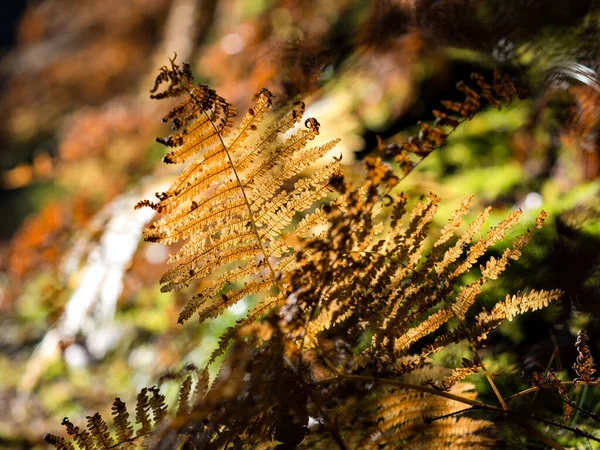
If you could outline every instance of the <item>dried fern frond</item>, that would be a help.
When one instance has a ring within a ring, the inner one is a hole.
[[[161,433],[167,433],[166,425],[181,412],[189,411],[198,401],[204,400],[206,392],[205,387],[208,376],[208,371],[204,370],[197,373],[196,390],[192,393],[191,389],[192,381],[191,375],[187,375],[180,384],[178,410],[169,414],[164,396],[157,387],[144,388],[138,393],[135,411],[135,425],[130,422],[130,414],[125,403],[119,398],[115,399],[112,406],[112,434],[107,423],[99,413],[87,417],[87,425],[85,429],[75,426],[67,417],[62,422],[70,439],[50,434],[44,435],[44,440],[56,448],[62,450],[74,450],[78,448],[84,450],[92,450],[149,448],[161,439]],[[174,377],[179,378],[186,373],[182,372]],[[137,431],[133,428],[137,424]]]
[[[564,404],[563,420],[568,421],[571,419],[574,404],[570,398],[567,389],[553,371],[550,370],[544,373],[534,372],[531,377],[531,385],[540,389],[551,390],[556,390]]]
[[[562,381],[557,377],[554,371],[550,370],[543,373],[535,372],[531,375],[530,382],[532,388],[515,395],[512,397],[517,397],[531,391],[538,390],[555,391],[562,401],[564,405],[563,421],[570,421],[572,414],[574,408],[597,421],[600,421],[600,417],[594,413],[578,407],[574,401],[570,399],[566,385],[573,384],[571,385],[583,384],[591,386],[596,386],[600,385],[600,377],[593,377],[596,371],[595,364],[588,345],[588,338],[587,333],[583,330],[579,330],[576,342],[577,356],[576,361],[572,366],[578,376],[571,382]]]
[[[410,137],[407,142],[400,145],[394,144],[386,145],[379,139],[378,147],[397,162],[405,175],[409,173],[418,163],[436,149],[444,145],[448,136],[465,121],[470,119],[482,108],[482,100],[486,101],[494,108],[500,110],[502,106],[510,104],[514,97],[523,98],[527,96],[525,90],[514,78],[497,68],[494,72],[492,81],[488,82],[482,74],[475,72],[471,74],[471,78],[477,86],[476,88],[469,86],[463,80],[457,83],[456,88],[466,96],[462,101],[441,100],[441,104],[446,111],[433,110],[435,121],[433,126],[423,122],[418,123],[420,128],[419,135]],[[417,163],[411,155],[415,155],[418,160]]]
[[[157,431],[154,449],[172,449],[174,440],[186,438],[187,448],[204,449],[222,449],[233,443],[235,448],[266,448],[270,442],[274,447],[276,441],[292,449],[303,440],[307,432],[308,414],[308,388],[304,383],[299,372],[292,370],[284,358],[286,343],[273,315],[267,319],[236,330],[234,342],[215,380],[201,400],[192,405],[188,403],[189,409],[179,412],[171,422]]]
[[[201,321],[216,316],[245,296],[268,290],[277,283],[277,273],[292,270],[296,261],[288,256],[293,251],[281,237],[282,231],[291,224],[296,214],[305,211],[332,191],[332,184],[341,177],[340,162],[336,159],[305,178],[296,179],[300,173],[332,149],[338,140],[316,147],[306,147],[319,133],[319,124],[315,118],[305,119],[305,129],[292,130],[302,119],[305,104],[297,101],[289,113],[265,126],[272,104],[272,94],[265,88],[254,97],[254,103],[235,131],[230,130],[231,119],[236,109],[205,85],[194,86],[188,65],[181,69],[171,60],[171,68],[163,68],[153,92],[164,83],[168,84],[164,92],[153,95],[154,99],[184,95],[185,101],[172,110],[163,120],[172,122],[178,133],[158,141],[174,149],[164,158],[167,163],[191,161],[167,192],[157,194],[158,202],[142,201],[136,207],[151,207],[163,216],[145,230],[144,240],[166,244],[184,240],[184,245],[168,259],[177,265],[166,272],[161,279],[163,291],[179,290],[187,287],[193,280],[202,279],[223,266],[228,266],[228,271],[189,301],[179,316],[180,324],[197,312]],[[325,220],[325,215],[316,212],[299,225],[297,236]],[[219,295],[223,290],[245,281],[243,288]]]
[[[476,281],[455,291],[461,276],[468,272],[484,255],[487,249],[502,239],[507,231],[517,223],[522,212],[516,210],[471,245],[472,238],[479,233],[491,209],[486,209],[468,226],[462,236],[451,245],[450,239],[461,224],[471,205],[472,197],[465,198],[442,231],[428,255],[424,254],[425,242],[439,199],[433,194],[416,204],[406,224],[401,223],[405,212],[406,199],[402,194],[395,199],[380,196],[376,187],[382,176],[371,173],[372,183],[347,194],[344,209],[331,208],[329,215],[330,229],[305,243],[306,251],[299,256],[299,269],[291,272],[288,282],[292,289],[290,293],[294,308],[286,306],[292,320],[303,321],[307,314],[312,314],[304,341],[309,346],[318,345],[319,333],[334,329],[344,329],[350,342],[357,342],[363,334],[372,335],[369,345],[356,362],[358,366],[374,361],[378,364],[393,363],[400,372],[408,372],[424,363],[427,357],[454,342],[471,338],[478,342],[502,321],[529,310],[541,308],[559,297],[560,291],[534,291],[499,302],[489,314],[483,310],[477,316],[472,310],[483,285],[499,276],[512,260],[516,260],[534,232],[542,226],[546,214],[541,212],[534,227],[515,240],[512,247],[506,249],[500,258],[490,258],[481,268],[481,274]],[[384,202],[391,211],[389,222],[382,225],[377,214]],[[446,323],[456,318],[463,323],[451,330],[446,330]],[[467,314],[476,315],[475,322],[465,321]],[[377,167],[377,161],[370,161],[373,168]]]
[[[463,367],[452,369],[450,374],[445,376],[439,381],[433,380],[435,379],[426,380],[426,383],[432,387],[444,391],[448,391],[457,383],[469,376],[479,372],[482,366],[482,362],[473,362],[463,357],[462,362]]]
[[[580,382],[585,384],[589,384],[600,380],[597,376],[594,380],[593,376],[596,372],[595,364],[588,345],[589,338],[584,330],[579,330],[576,342],[577,356],[576,361],[573,365],[573,368],[576,372],[577,376],[574,380],[574,382]]]
[[[492,437],[493,423],[488,421],[463,417],[448,417],[428,423],[427,419],[451,414],[463,410],[464,405],[455,401],[426,393],[400,389],[388,389],[376,393],[373,403],[377,405],[373,420],[377,424],[358,448],[372,449],[389,448],[446,448],[450,449],[475,448],[493,448],[498,444],[496,439]],[[442,374],[440,368],[421,368],[405,377],[406,381],[418,384],[432,378],[439,378]],[[474,400],[477,396],[473,384],[458,382],[449,389],[450,393]]]

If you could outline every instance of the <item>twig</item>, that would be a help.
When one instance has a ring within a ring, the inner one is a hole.
[[[512,400],[519,397],[527,395],[531,393],[547,387],[548,386],[541,385],[543,386],[534,386],[514,394],[508,398],[508,401]],[[566,386],[567,385],[571,385],[575,386],[585,384],[583,383],[571,381],[562,381],[561,384]],[[600,386],[600,383],[592,383],[588,385]]]
[[[472,410],[476,408],[473,407],[468,407],[470,408],[465,408],[461,410],[456,411],[446,414],[438,416],[430,417],[426,417],[423,419],[424,423],[429,424],[433,422],[433,421],[440,420],[463,414]]]
[[[474,344],[468,336],[469,343],[475,356],[477,360],[476,362],[480,363],[480,366],[486,377],[495,394],[498,399],[503,410],[508,411],[508,407],[505,401],[494,382],[492,377],[489,373],[478,353],[476,348]]]
[[[496,409],[499,411],[503,411],[503,410],[481,402],[457,395],[420,385],[403,382],[398,380],[372,377],[368,376],[350,375],[343,374],[336,370],[335,369],[336,376],[335,377],[319,381],[317,384],[326,384],[342,380],[342,381],[363,382],[395,386],[400,388],[412,390],[439,396],[465,404],[488,409]]]
[[[524,430],[529,434],[552,448],[556,450],[566,450],[565,448],[533,427],[526,423],[513,421],[515,424]]]

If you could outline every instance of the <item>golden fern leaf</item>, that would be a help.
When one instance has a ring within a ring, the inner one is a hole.
[[[379,364],[392,364],[395,370],[405,374],[423,364],[427,357],[454,342],[469,338],[470,331],[479,338],[498,325],[500,321],[535,307],[558,299],[558,291],[536,300],[533,296],[515,297],[512,303],[500,302],[494,311],[495,317],[479,316],[485,325],[463,323],[449,331],[444,325],[455,317],[461,322],[473,307],[483,285],[501,274],[512,260],[517,259],[535,231],[542,226],[545,216],[543,211],[537,219],[535,226],[516,239],[512,247],[505,250],[499,259],[492,258],[481,268],[481,276],[474,282],[457,290],[456,286],[462,276],[480,260],[489,248],[503,238],[507,231],[517,223],[522,212],[516,210],[472,244],[473,237],[479,233],[490,212],[489,207],[479,214],[454,243],[449,240],[460,226],[472,202],[472,197],[465,198],[442,230],[429,253],[423,256],[424,243],[439,200],[433,193],[415,205],[406,226],[401,223],[407,201],[404,195],[393,198],[379,194],[380,182],[383,178],[380,161],[371,160],[366,163],[370,168],[369,179],[364,186],[343,196],[345,209],[330,207],[329,214],[330,227],[321,234],[307,241],[297,268],[290,273],[287,284],[292,287],[283,315],[292,322],[303,324],[310,317],[308,325],[301,325],[303,341],[311,348],[318,346],[320,332],[344,329],[350,342],[356,343],[362,339],[364,351],[355,361],[355,367],[362,367],[370,361]],[[388,219],[377,216],[383,202],[392,209],[388,224],[383,222]],[[365,346],[364,336],[370,337],[370,343]]]
[[[457,383],[469,376],[478,373],[482,366],[482,364],[473,362],[463,357],[462,362],[463,367],[455,368],[451,370],[450,374],[443,377],[440,381],[433,380],[427,380],[426,383],[436,389],[447,391],[453,387]]]
[[[561,297],[562,291],[555,289],[550,291],[542,290],[533,290],[524,295],[515,295],[511,296],[507,294],[505,301],[499,302],[493,307],[492,311],[489,312],[484,309],[474,317],[474,323],[469,328],[465,335],[465,329],[455,330],[437,338],[434,344],[436,347],[442,348],[452,342],[456,342],[468,336],[474,342],[479,342],[486,339],[489,332],[496,328],[502,321],[507,320],[511,321],[516,315],[544,308]]]
[[[473,449],[486,449],[498,447],[496,440],[487,435],[492,427],[494,422],[482,420],[461,417],[457,419],[443,419],[427,425],[424,432],[414,437],[410,442],[410,448],[416,450],[437,448],[435,449],[461,450],[466,448]]]
[[[452,311],[446,309],[442,309],[432,314],[416,326],[410,328],[404,333],[394,340],[394,350],[396,354],[401,354],[408,350],[412,344],[427,335],[431,334],[447,322],[452,315]]]
[[[319,123],[313,117],[305,120],[305,129],[291,130],[303,119],[304,103],[296,102],[291,111],[267,127],[263,127],[272,106],[272,94],[265,88],[254,97],[254,103],[235,131],[230,132],[229,127],[234,108],[206,86],[193,86],[188,66],[181,69],[171,61],[171,69],[163,68],[154,91],[163,83],[167,83],[166,96],[186,95],[187,99],[164,118],[173,122],[174,129],[184,128],[178,134],[158,141],[175,148],[166,158],[166,162],[182,162],[192,157],[190,165],[183,171],[167,192],[157,194],[159,202],[142,201],[136,207],[148,206],[163,214],[161,218],[146,228],[144,237],[147,241],[168,244],[184,239],[184,245],[169,257],[169,262],[178,264],[161,277],[162,291],[179,290],[227,265],[229,270],[188,302],[179,316],[180,324],[197,312],[200,320],[214,317],[245,296],[268,290],[277,283],[278,272],[291,270],[295,265],[295,259],[289,257],[293,251],[281,236],[283,230],[288,228],[297,214],[305,211],[332,190],[332,184],[342,175],[338,159],[324,166],[308,177],[298,179],[290,189],[291,182],[304,170],[332,149],[338,143],[338,139],[319,147],[307,148],[307,144],[319,134]],[[298,228],[297,236],[310,231],[311,226],[324,222],[326,215],[316,212]],[[245,280],[245,287],[220,295],[221,291]]]
[[[476,316],[475,320],[479,325],[490,321],[502,320],[506,319],[510,321],[517,315],[529,311],[533,311],[544,308],[551,302],[559,299],[562,291],[555,289],[550,291],[542,290],[533,290],[524,295],[515,295],[511,296],[507,294],[505,301],[497,303],[489,314],[485,311]]]
[[[463,448],[458,444],[464,444],[474,448],[488,448],[497,444],[497,440],[489,436],[489,432],[493,426],[492,422],[462,417],[447,417],[428,423],[428,419],[454,413],[463,409],[464,405],[450,399],[416,391],[389,388],[377,390],[371,401],[377,405],[373,418],[376,426],[357,448],[373,449],[388,448]],[[441,368],[424,367],[403,378],[407,382],[415,383],[426,382],[432,378],[439,378],[443,372]],[[474,401],[477,396],[473,384],[458,382],[449,388],[449,392]]]
[[[516,260],[521,256],[522,249],[530,242],[534,232],[542,227],[547,214],[543,210],[536,219],[536,223],[535,227],[524,234],[516,238],[512,248],[505,249],[500,259],[491,257],[485,265],[481,265],[481,277],[476,281],[466,286],[462,287],[457,297],[452,305],[453,310],[459,320],[463,320],[466,312],[474,302],[482,287],[489,280],[495,280],[506,268],[509,264],[509,259]],[[483,247],[488,247],[503,237],[504,230],[513,225],[512,216],[508,218],[496,227],[494,232],[488,235],[488,239],[480,241]],[[516,217],[521,213],[517,212],[513,215]],[[494,239],[489,239],[491,235]],[[481,252],[477,258],[484,252]]]
[[[453,247],[452,247],[445,252],[441,260],[434,264],[434,270],[439,275],[443,274],[453,262],[457,260],[462,255],[464,248],[481,229],[489,216],[492,207],[488,207],[478,215],[476,219],[469,225],[463,234],[458,240]]]
[[[487,250],[490,247],[500,240],[502,240],[506,231],[515,225],[522,214],[522,210],[516,210],[509,214],[509,216],[496,226],[491,228],[488,232],[485,238],[483,238],[470,247],[464,262],[455,269],[452,275],[454,277],[460,276],[470,269]]]

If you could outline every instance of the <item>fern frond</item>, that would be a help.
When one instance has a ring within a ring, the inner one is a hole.
[[[574,402],[570,399],[569,394],[566,388],[562,383],[553,370],[549,370],[543,373],[537,372],[533,373],[530,379],[531,384],[537,388],[551,390],[556,390],[561,399],[563,400],[564,404],[563,420],[569,421],[571,418]]]
[[[476,219],[469,225],[463,234],[451,248],[446,251],[441,261],[435,263],[434,268],[435,272],[440,275],[446,271],[454,261],[455,261],[462,255],[464,248],[472,239],[476,234],[480,232],[491,211],[491,207],[488,207],[478,215]]]
[[[492,257],[489,259],[485,266],[481,266],[481,276],[477,281],[466,286],[462,287],[452,306],[454,312],[459,320],[463,320],[467,311],[473,304],[476,298],[481,292],[482,286],[490,280],[495,280],[506,268],[509,264],[510,260],[517,260],[521,255],[522,249],[530,242],[534,232],[541,228],[547,215],[543,210],[536,219],[536,223],[535,227],[515,239],[513,247],[505,249],[500,259]],[[465,263],[457,268],[454,277],[458,273],[464,273],[465,269],[465,264],[471,264],[471,261],[475,261],[484,254],[487,248],[503,238],[506,230],[514,225],[520,216],[520,211],[516,211],[489,232],[486,238],[481,240],[477,245],[473,247]]]
[[[396,144],[384,145],[382,141],[378,141],[379,149],[392,156],[406,175],[423,159],[436,149],[444,145],[449,135],[464,122],[471,119],[482,107],[482,97],[493,107],[499,110],[503,105],[508,105],[514,97],[523,98],[527,95],[525,91],[511,76],[495,69],[491,83],[482,75],[475,72],[471,74],[471,79],[476,83],[477,88],[470,87],[463,81],[457,82],[456,89],[464,94],[465,98],[461,101],[442,100],[441,103],[446,111],[432,110],[436,119],[433,126],[423,122],[418,123],[420,127],[419,135],[410,137],[406,142],[400,145]],[[411,155],[415,155],[419,160],[415,162]]]
[[[588,384],[598,380],[597,377],[594,381],[593,377],[596,371],[595,364],[588,345],[588,341],[589,339],[585,331],[579,330],[576,342],[577,356],[576,361],[573,365],[573,369],[577,372],[577,377],[574,381]]]
[[[386,389],[376,393],[371,401],[377,405],[373,419],[377,425],[361,443],[357,448],[375,449],[383,448],[464,448],[459,445],[465,445],[471,448],[490,448],[498,443],[489,433],[493,426],[492,422],[464,417],[449,417],[429,423],[425,422],[429,418],[447,415],[462,410],[463,406],[455,401],[425,393],[401,389]],[[434,377],[439,377],[441,369],[424,368],[412,373],[406,380],[411,382],[426,381]],[[472,391],[474,386],[468,383],[459,382],[450,387],[449,392],[474,400],[477,392]]]
[[[480,324],[494,320],[505,319],[511,321],[517,315],[529,311],[533,311],[544,308],[551,302],[559,299],[562,291],[555,289],[550,291],[542,290],[533,290],[524,295],[515,295],[511,296],[507,294],[505,301],[497,303],[489,314],[485,312],[480,313],[475,319],[478,324]]]
[[[146,435],[151,431],[152,427],[149,415],[149,406],[148,389],[144,387],[140,392],[137,397],[136,410],[136,423],[141,425],[141,427],[137,432],[136,436],[142,436]]]
[[[356,342],[366,334],[371,338],[363,355],[357,359],[357,368],[371,360],[380,365],[390,363],[400,374],[413,370],[424,362],[427,357],[452,343],[467,339],[472,331],[479,341],[502,320],[558,299],[559,291],[535,299],[533,294],[497,304],[493,317],[480,313],[481,326],[470,327],[461,323],[457,328],[446,330],[446,324],[455,317],[462,321],[474,306],[484,284],[498,277],[512,260],[517,259],[535,231],[542,226],[545,216],[543,211],[536,220],[535,226],[516,239],[512,247],[505,250],[499,259],[489,258],[477,280],[457,290],[457,283],[484,255],[489,248],[503,238],[508,230],[514,227],[522,213],[516,210],[472,244],[473,237],[479,233],[490,213],[490,207],[481,212],[454,243],[450,243],[472,202],[472,197],[465,198],[445,226],[428,254],[423,255],[424,243],[439,200],[434,194],[416,204],[405,227],[402,223],[406,202],[405,196],[382,200],[374,186],[377,180],[343,196],[347,209],[331,208],[329,214],[330,227],[320,235],[308,240],[297,266],[286,281],[294,289],[287,295],[294,300],[288,308],[295,312],[290,321],[305,322],[299,316],[311,315],[304,339],[309,348],[318,347],[319,334],[334,328],[338,332],[343,329],[350,342]],[[370,180],[385,178],[376,161],[370,161]],[[388,224],[379,214],[384,201],[392,209]]]
[[[185,378],[182,384],[181,388],[179,392],[179,399],[177,411],[177,415],[182,415],[186,414],[189,410],[190,406],[190,398],[192,383],[192,378],[190,374],[189,376]]]
[[[155,387],[141,389],[137,397],[136,412],[136,424],[141,427],[136,432],[129,418],[129,413],[124,402],[117,398],[113,402],[112,411],[114,436],[112,435],[108,425],[99,413],[87,417],[87,426],[85,430],[76,426],[66,417],[62,422],[71,440],[51,434],[44,435],[44,440],[51,445],[60,450],[75,450],[75,445],[82,450],[92,450],[109,449],[130,450],[139,447],[148,448],[149,443],[158,439],[153,434],[161,425],[167,421],[169,415],[164,395]],[[180,405],[189,401],[190,393],[191,377],[182,382],[180,389]],[[208,374],[205,370],[199,376],[198,392],[206,390]],[[153,422],[149,417],[152,410]],[[147,394],[152,392],[152,398]]]
[[[156,426],[160,423],[166,418],[167,412],[167,407],[165,403],[165,397],[156,387],[152,387],[148,390],[153,394],[149,401],[149,405],[153,415],[154,426]]]
[[[245,296],[268,290],[277,283],[278,273],[295,268],[295,258],[288,258],[294,251],[282,238],[282,232],[290,226],[297,214],[302,213],[333,190],[331,182],[341,176],[339,160],[325,165],[306,178],[296,179],[298,175],[335,147],[339,140],[335,140],[318,147],[306,148],[307,144],[319,134],[320,125],[315,118],[306,119],[304,129],[294,130],[294,126],[301,121],[305,107],[302,102],[294,103],[290,112],[275,121],[268,116],[272,106],[272,94],[265,88],[254,97],[254,103],[235,130],[229,131],[232,106],[207,87],[193,86],[189,68],[180,69],[171,61],[171,69],[165,68],[157,81],[156,89],[163,83],[168,83],[166,93],[170,96],[185,95],[185,101],[165,117],[178,129],[185,126],[184,131],[160,141],[175,148],[167,156],[167,162],[181,162],[192,159],[190,164],[165,193],[157,194],[159,202],[142,201],[137,207],[151,207],[163,216],[146,228],[144,238],[148,241],[169,244],[181,240],[186,241],[179,250],[169,256],[169,263],[176,264],[161,277],[162,291],[186,289],[195,279],[203,279],[226,265],[229,271],[214,281],[190,300],[179,316],[179,323],[184,322],[197,312],[200,321],[215,316]],[[295,235],[299,238],[309,232],[312,224],[324,223],[324,213],[315,212],[301,224]],[[221,294],[223,289],[246,280],[244,288]]]
[[[401,354],[417,341],[423,337],[432,333],[442,326],[452,315],[452,311],[446,309],[442,309],[433,314],[418,325],[409,329],[409,330],[397,338],[394,343],[394,350],[397,354]]]
[[[453,277],[457,277],[463,274],[472,267],[487,250],[490,247],[499,241],[502,240],[507,230],[514,226],[517,222],[522,214],[522,210],[516,210],[509,214],[507,218],[502,221],[496,226],[491,228],[485,237],[481,239],[469,248],[464,262],[455,269],[453,273]]]
[[[92,435],[86,430],[81,429],[77,426],[76,426],[65,417],[61,423],[66,429],[67,434],[73,437],[74,440],[80,449],[91,450],[95,450],[96,448]]]
[[[464,366],[452,369],[449,375],[444,376],[439,382],[435,380],[427,380],[426,383],[435,388],[440,390],[447,391],[468,376],[478,373],[481,368],[481,363],[475,363],[463,357],[462,364]]]
[[[202,401],[205,397],[209,389],[209,371],[205,368],[198,373],[198,378],[194,392],[192,396],[193,403],[189,406],[193,407],[196,402]]]
[[[96,447],[100,449],[107,449],[113,446],[114,442],[109,432],[107,423],[103,420],[99,413],[96,413],[92,416],[87,416],[87,428],[91,435],[94,439],[96,443]]]
[[[117,437],[117,442],[122,443],[130,441],[134,436],[134,429],[129,420],[129,413],[124,402],[121,401],[120,398],[116,398],[113,404],[112,408],[113,422]]]
[[[464,222],[464,218],[469,212],[474,197],[473,195],[469,195],[462,200],[459,208],[454,211],[447,223],[442,229],[439,237],[433,245],[433,249],[442,249],[443,245],[447,243]]]
[[[51,433],[47,433],[43,438],[45,442],[46,442],[54,447],[58,450],[75,450],[73,444],[63,437],[55,435]]]

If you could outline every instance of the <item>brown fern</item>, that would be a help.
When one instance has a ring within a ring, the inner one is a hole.
[[[593,378],[596,371],[595,364],[588,345],[588,341],[589,339],[585,331],[579,330],[576,343],[577,355],[576,361],[573,366],[573,367],[577,374],[577,378],[573,382],[580,382],[584,384],[588,384],[600,381],[599,377]]]
[[[345,329],[350,342],[357,342],[364,333],[373,334],[365,352],[356,359],[357,367],[374,360],[378,364],[391,363],[399,373],[409,372],[424,363],[427,357],[454,342],[467,338],[479,343],[504,320],[526,311],[538,309],[559,298],[560,291],[533,291],[525,295],[509,297],[496,305],[490,313],[483,310],[475,315],[475,321],[465,320],[484,284],[500,275],[511,261],[519,257],[524,246],[530,241],[532,233],[542,225],[546,213],[540,213],[534,228],[515,240],[513,247],[505,250],[499,259],[491,258],[481,268],[481,276],[455,293],[455,287],[461,278],[485,253],[488,248],[502,239],[507,230],[516,224],[522,212],[516,211],[470,246],[471,240],[481,229],[491,209],[486,209],[469,225],[461,237],[452,245],[447,244],[460,225],[471,204],[472,197],[465,198],[437,239],[428,255],[423,254],[429,227],[437,209],[438,198],[433,194],[415,205],[405,227],[402,223],[406,201],[403,195],[393,199],[379,195],[377,189],[377,175],[371,172],[373,183],[347,194],[344,209],[332,208],[330,212],[330,227],[326,233],[307,242],[299,264],[301,268],[292,272],[289,279],[294,310],[289,304],[283,314],[290,312],[292,318],[312,314],[304,340],[307,346],[318,346],[319,335],[333,329]],[[391,209],[387,225],[379,219],[384,203]],[[461,322],[453,330],[444,330],[445,324],[457,317]]]
[[[570,399],[567,385],[573,385],[582,384],[590,386],[596,386],[600,385],[600,377],[592,377],[595,373],[595,364],[588,345],[588,340],[587,333],[583,330],[579,330],[576,342],[577,356],[576,361],[572,366],[578,376],[571,381],[562,381],[558,378],[553,370],[549,370],[544,373],[535,372],[531,375],[530,380],[531,388],[514,395],[510,398],[516,398],[537,390],[554,391],[562,401],[564,405],[563,421],[570,421],[574,408],[596,421],[600,423],[600,416],[593,412],[588,411],[576,405],[576,403]]]
[[[401,389],[388,389],[383,389],[376,398],[376,411],[373,418],[377,425],[357,448],[374,449],[385,447],[394,448],[402,447],[413,448],[438,448],[461,449],[466,447],[478,449],[495,447],[498,443],[491,435],[493,423],[489,421],[464,417],[448,417],[428,424],[428,418],[453,414],[465,408],[462,404],[443,397],[439,397],[431,394]],[[422,368],[404,379],[409,382],[418,384],[432,378],[438,378],[443,374],[439,368]],[[453,394],[474,400],[477,396],[472,384],[460,382],[448,389]]]
[[[525,98],[527,93],[523,86],[517,83],[514,78],[495,68],[492,81],[488,82],[482,74],[475,72],[471,74],[471,79],[477,84],[477,89],[469,86],[463,80],[457,83],[456,88],[466,96],[462,101],[441,100],[444,111],[432,110],[435,120],[433,126],[425,122],[419,122],[420,131],[418,136],[410,137],[407,142],[400,145],[394,144],[385,145],[380,139],[377,147],[393,158],[399,165],[405,176],[434,150],[444,145],[448,136],[459,126],[464,122],[471,119],[482,107],[482,100],[487,101],[493,108],[500,110],[503,105],[508,105],[514,97]],[[411,155],[417,156],[416,161]]]
[[[146,448],[156,444],[168,431],[168,425],[172,420],[180,415],[185,414],[199,401],[203,400],[206,394],[206,381],[209,375],[206,370],[198,371],[192,367],[183,370],[172,377],[180,383],[178,408],[170,412],[165,402],[165,397],[156,386],[149,388],[144,388],[138,393],[135,411],[135,423],[138,427],[136,431],[130,420],[130,415],[126,405],[119,397],[114,400],[112,408],[112,430],[114,434],[109,430],[109,426],[99,413],[87,417],[87,427],[83,429],[73,424],[67,417],[62,423],[71,439],[51,434],[46,434],[43,439],[57,449],[73,450],[77,447],[82,450],[119,449],[123,450],[141,447]],[[192,392],[192,373],[196,379],[196,389]]]
[[[567,389],[556,375],[554,371],[549,370],[546,373],[534,372],[531,377],[531,385],[541,389],[552,390],[556,390],[564,404],[563,420],[568,421],[570,420],[572,415],[574,402],[570,398]]]
[[[365,448],[490,447],[497,444],[488,421],[459,416],[464,405],[509,417],[512,412],[479,401],[465,378],[485,369],[474,347],[505,319],[546,306],[561,295],[558,291],[532,291],[497,302],[489,312],[476,304],[485,284],[499,277],[509,264],[519,256],[545,218],[545,214],[497,258],[486,260],[476,281],[459,287],[461,278],[518,222],[522,212],[516,211],[476,240],[491,211],[488,207],[456,237],[473,200],[467,196],[430,246],[427,241],[440,198],[432,194],[418,202],[405,220],[408,198],[391,192],[399,180],[378,158],[365,160],[369,178],[356,190],[343,182],[337,159],[303,179],[297,176],[336,145],[337,140],[317,148],[305,148],[319,132],[319,124],[313,117],[305,121],[305,129],[292,131],[303,115],[304,105],[296,102],[288,114],[267,124],[272,96],[266,89],[257,94],[254,105],[235,130],[230,127],[236,109],[207,86],[194,85],[188,65],[179,66],[173,61],[160,72],[152,93],[154,98],[185,97],[164,119],[172,122],[175,133],[158,141],[173,149],[165,156],[165,163],[189,163],[167,192],[157,194],[158,202],[142,201],[137,207],[151,207],[163,216],[144,231],[147,241],[168,244],[183,240],[183,244],[169,259],[177,264],[162,277],[163,291],[182,289],[223,269],[228,270],[188,302],[179,318],[181,323],[197,312],[201,320],[215,316],[245,296],[260,293],[261,302],[220,340],[219,353],[234,341],[215,381],[209,386],[206,369],[196,380],[185,375],[173,413],[169,413],[158,388],[143,389],[137,397],[135,429],[125,405],[118,399],[112,404],[114,436],[100,414],[90,416],[85,430],[64,419],[69,439],[48,434],[46,440],[59,449],[129,448],[141,444],[152,449],[185,448],[211,449],[230,448],[285,448]],[[481,96],[497,107],[516,92],[509,79],[500,78],[489,86],[476,77],[481,93],[460,84],[466,102],[444,104],[461,118],[439,113],[436,127],[423,124],[420,138],[411,142],[413,152],[423,157],[446,139],[441,127],[467,119],[480,107]],[[473,344],[473,360],[464,359],[462,368],[444,369],[425,367],[431,355],[463,339]],[[593,366],[582,339],[577,368],[579,377],[591,377]],[[335,201],[306,213],[334,187],[342,194]],[[305,213],[297,226],[283,238],[298,213]],[[322,233],[307,238],[315,225],[324,225]],[[317,426],[308,427],[310,417],[317,419]]]
[[[157,194],[158,202],[142,201],[136,207],[151,207],[163,216],[145,230],[144,240],[168,244],[182,240],[186,243],[168,259],[177,265],[162,275],[163,291],[179,290],[187,287],[193,280],[203,279],[225,265],[228,271],[189,301],[179,316],[181,324],[196,312],[201,320],[216,316],[245,296],[268,290],[277,283],[278,272],[287,272],[295,266],[292,250],[281,237],[282,230],[291,224],[296,214],[305,211],[331,191],[331,185],[341,174],[339,160],[334,161],[318,169],[311,175],[291,183],[300,173],[332,149],[338,143],[338,139],[319,147],[305,148],[319,133],[319,123],[313,117],[305,120],[305,130],[290,131],[303,118],[304,104],[297,101],[289,113],[267,126],[262,126],[272,107],[272,94],[265,88],[254,97],[254,105],[233,132],[230,127],[235,108],[204,85],[194,86],[188,65],[180,68],[171,60],[171,67],[162,69],[153,92],[166,82],[167,88],[152,98],[163,98],[183,95],[186,99],[165,116],[164,121],[171,121],[177,133],[158,141],[174,149],[164,158],[167,163],[191,161],[167,192]],[[296,233],[301,235],[325,220],[325,215],[318,210],[298,225]],[[248,317],[255,318],[278,301],[277,297],[269,303],[259,305]],[[245,282],[242,288],[235,290],[234,285]]]

